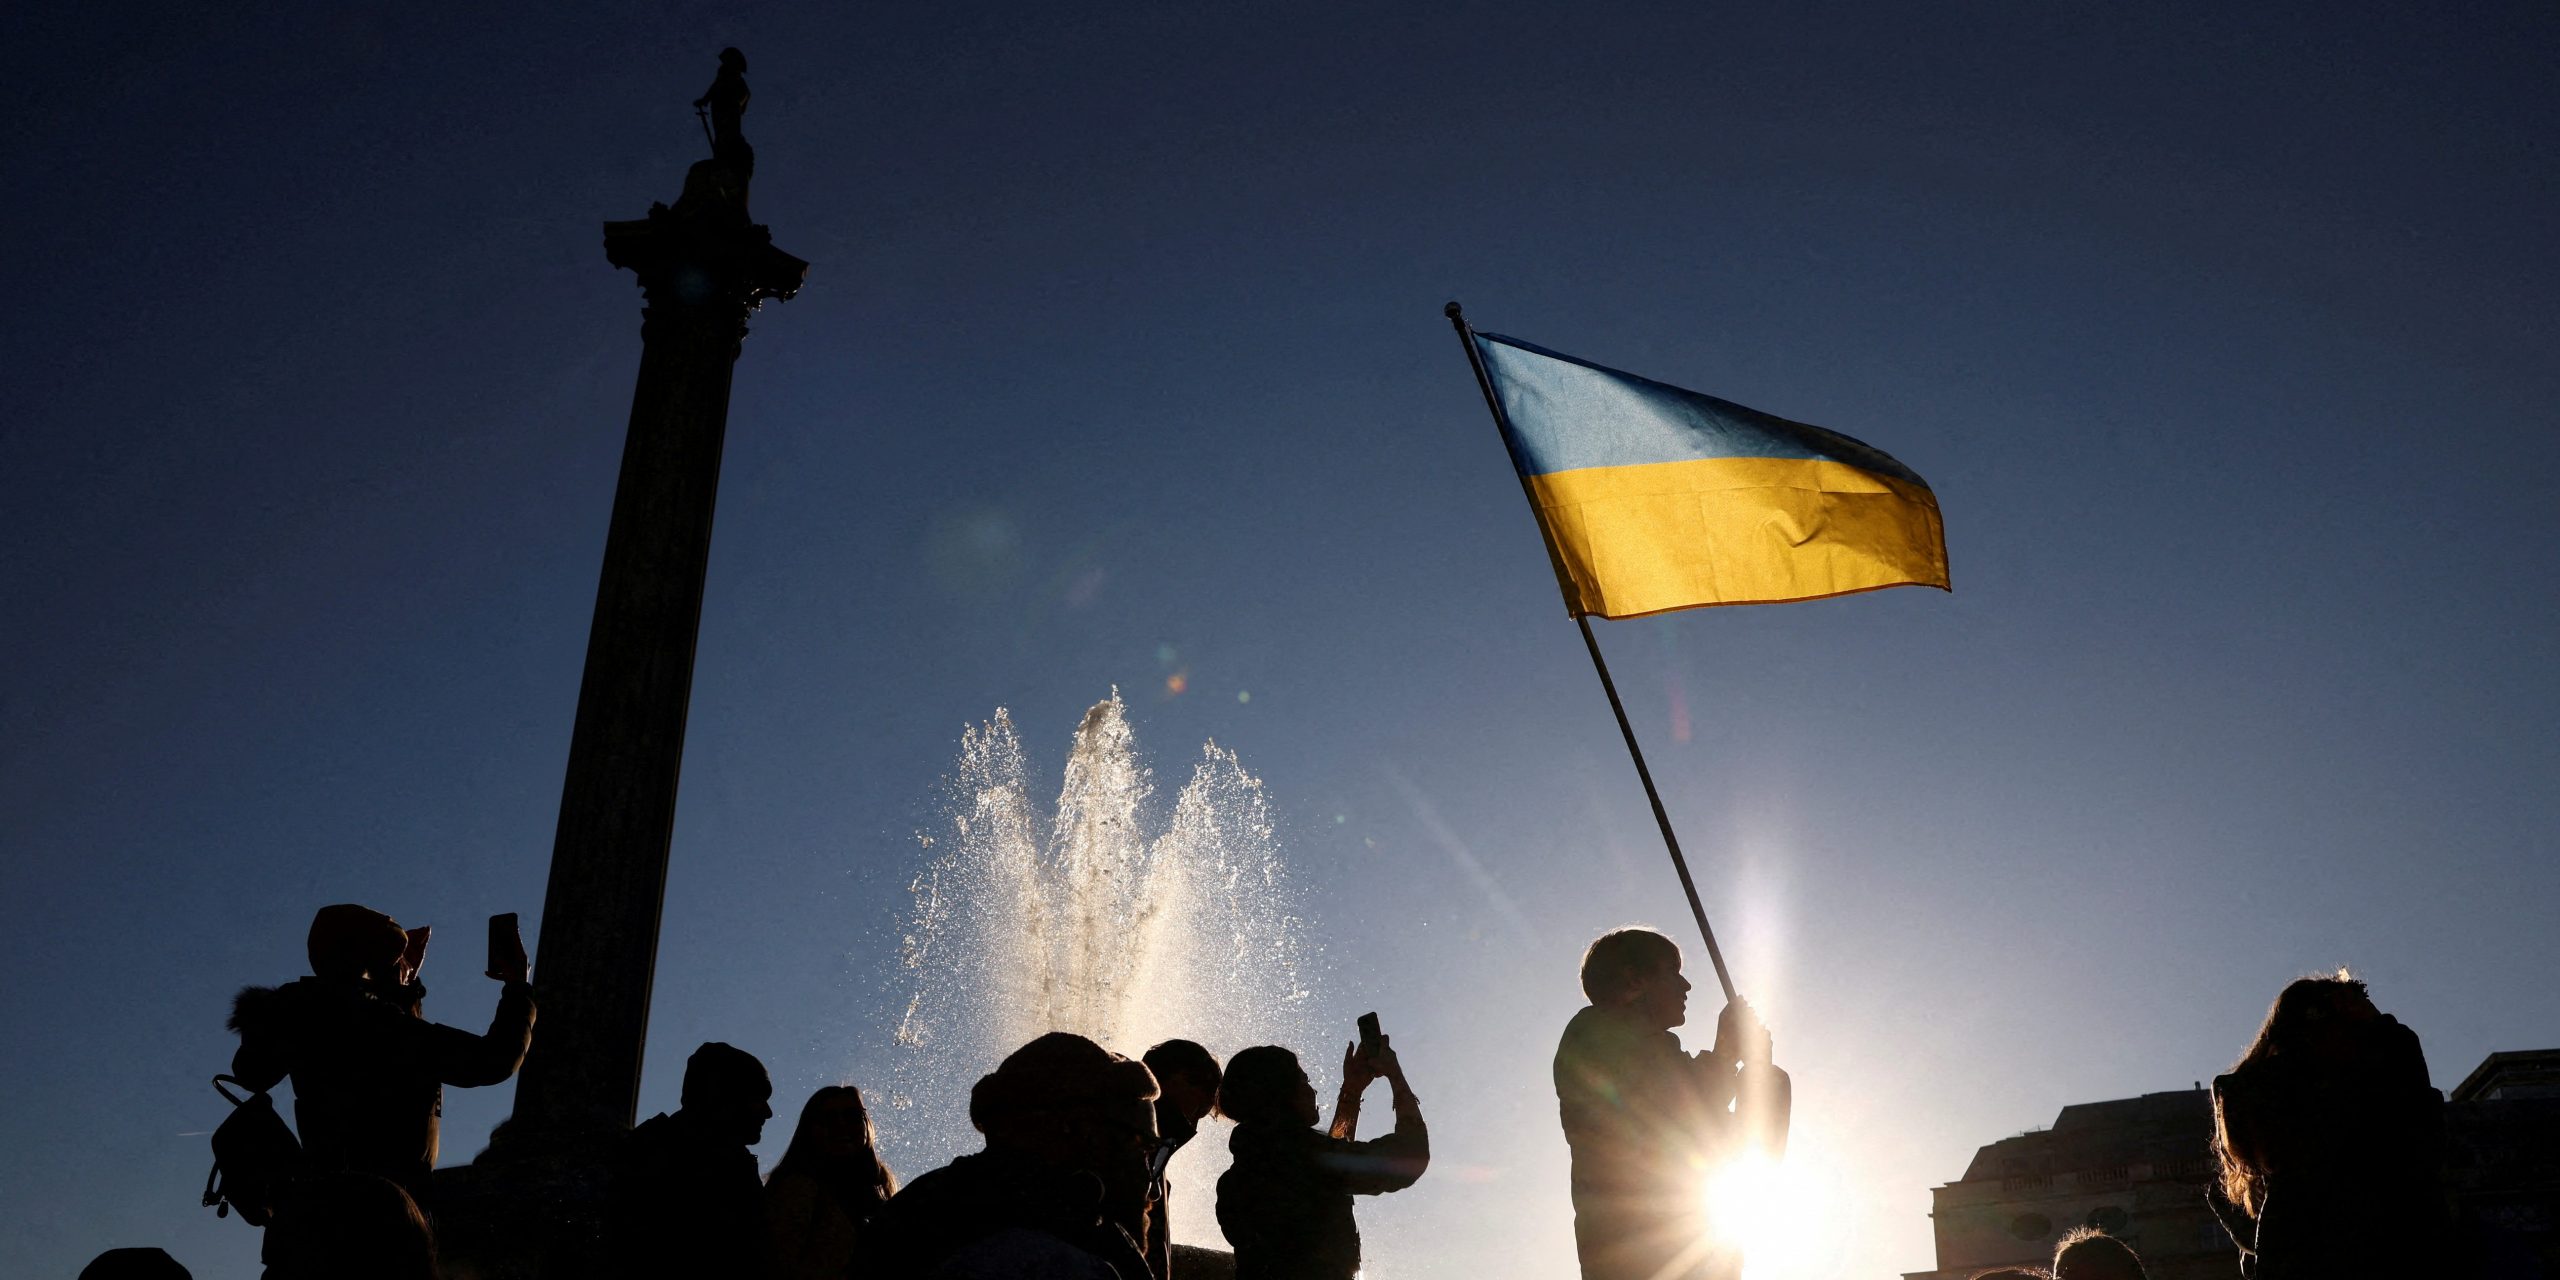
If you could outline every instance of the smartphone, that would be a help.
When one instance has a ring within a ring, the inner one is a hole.
[[[1150,1194],[1152,1198],[1160,1198],[1159,1188],[1166,1176],[1171,1160],[1188,1139],[1159,1140],[1151,1152],[1149,1168]]]
[[[510,974],[517,964],[522,951],[518,914],[512,912],[494,915],[489,919],[486,975],[494,978]]]
[[[1373,1011],[1362,1015],[1357,1022],[1359,1033],[1359,1051],[1362,1055],[1374,1057],[1381,1043],[1383,1036],[1378,1014]]]

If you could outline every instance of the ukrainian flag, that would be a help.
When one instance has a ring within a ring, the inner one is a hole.
[[[1933,492],[1919,476],[1890,456],[1848,436],[1604,367],[1511,338],[1468,330],[1498,405],[1497,417],[1535,511],[1571,615],[1625,618],[1700,606],[1795,601],[1905,585],[1950,586],[1940,513]]]

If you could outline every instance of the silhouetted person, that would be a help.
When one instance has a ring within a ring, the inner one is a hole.
[[[1170,1185],[1166,1171],[1173,1156],[1196,1135],[1201,1122],[1214,1112],[1223,1073],[1216,1059],[1206,1048],[1193,1041],[1174,1039],[1150,1047],[1141,1058],[1158,1082],[1160,1092],[1154,1106],[1159,1142],[1152,1161],[1149,1200],[1140,1239],[1153,1280],[1167,1280],[1171,1269],[1171,1228]]]
[[[1742,1267],[1737,1242],[1715,1238],[1700,1214],[1702,1187],[1716,1170],[1755,1150],[1774,1158],[1784,1152],[1791,1102],[1789,1077],[1770,1062],[1770,1036],[1745,1001],[1734,1001],[1719,1016],[1715,1048],[1692,1056],[1670,1030],[1686,1021],[1687,983],[1676,943],[1654,931],[1629,927],[1602,936],[1586,950],[1580,980],[1591,1004],[1573,1017],[1562,1036],[1552,1067],[1562,1124],[1569,1145],[1577,1252],[1584,1280],[1733,1280]]]
[[[2363,984],[2341,971],[2336,977],[2298,979],[2279,994],[2251,1045],[2231,1071],[2213,1081],[2219,1175],[2212,1202],[2242,1254],[2241,1273],[2256,1280],[2294,1280],[2305,1277],[2411,1277],[2454,1274],[2442,1184],[2444,1125],[2442,1096],[2432,1087],[2417,1035],[2374,1007]]]
[[[2023,1267],[1998,1267],[1973,1273],[1967,1280],[2050,1280],[2049,1273],[2037,1268]]]
[[[777,1280],[843,1280],[852,1275],[860,1234],[896,1191],[895,1178],[877,1153],[877,1136],[859,1090],[848,1085],[819,1088],[806,1103],[787,1149],[765,1182],[768,1273]]]
[[[328,1172],[308,1175],[297,1182],[294,1193],[280,1207],[264,1241],[265,1280],[436,1280],[439,1274],[434,1235],[418,1204],[396,1183],[374,1175],[350,1172]]]
[[[420,1010],[426,988],[415,979],[426,933],[405,931],[388,916],[360,906],[340,903],[317,912],[306,943],[313,974],[277,988],[249,987],[238,994],[229,1026],[241,1035],[231,1074],[261,1091],[291,1077],[298,1133],[310,1170],[363,1172],[390,1179],[422,1199],[438,1152],[442,1086],[475,1087],[499,1084],[514,1074],[529,1046],[535,1008],[521,951],[498,977],[505,985],[488,1030],[480,1035],[424,1020]]]
[[[857,1271],[866,1276],[952,1280],[1146,1280],[1146,1265],[1138,1246],[1119,1225],[1143,1206],[1155,1137],[1153,1101],[1158,1090],[1149,1069],[1075,1034],[1054,1031],[1023,1045],[972,1087],[969,1118],[986,1139],[985,1147],[915,1179],[893,1197],[866,1234]]]
[[[608,1228],[617,1277],[664,1277],[671,1280],[753,1275],[760,1269],[764,1243],[763,1188],[750,1147],[760,1140],[771,1111],[771,1084],[762,1063],[750,1054],[724,1043],[707,1042],[688,1058],[677,1112],[655,1115],[632,1130],[614,1183]]]
[[[2073,1230],[2060,1241],[2053,1258],[2051,1273],[2055,1280],[2148,1280],[2148,1275],[2137,1254],[2125,1243],[2095,1228],[2084,1226]]]
[[[698,110],[708,109],[714,158],[735,170],[741,180],[751,176],[754,162],[753,151],[742,137],[742,119],[751,96],[745,77],[747,63],[741,51],[733,47],[723,49],[719,56],[719,69],[712,84],[694,104]]]
[[[1360,1247],[1352,1197],[1393,1192],[1411,1186],[1427,1169],[1430,1143],[1419,1105],[1385,1036],[1373,1056],[1346,1045],[1341,1089],[1330,1131],[1319,1131],[1315,1089],[1293,1052],[1275,1045],[1242,1049],[1229,1060],[1220,1089],[1219,1108],[1236,1126],[1229,1141],[1234,1162],[1217,1183],[1217,1219],[1234,1252],[1237,1280],[1350,1280],[1360,1269]],[[1360,1099],[1368,1083],[1382,1076],[1390,1082],[1396,1125],[1387,1136],[1365,1142],[1355,1140]]]
[[[162,1249],[149,1247],[127,1247],[108,1250],[93,1260],[79,1273],[78,1280],[192,1280],[192,1274]]]

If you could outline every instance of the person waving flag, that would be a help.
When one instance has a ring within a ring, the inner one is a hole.
[[[1591,626],[1590,617],[1621,619],[1704,606],[1800,601],[1908,584],[1951,589],[1941,516],[1933,491],[1911,468],[1857,439],[1473,328],[1454,300],[1445,307],[1520,476],[1565,599],[1603,685],[1728,1002],[1738,995]]]
[[[1741,1280],[1745,1240],[1783,1155],[1791,1108],[1791,1078],[1771,1061],[1771,1036],[1738,992],[1588,619],[1624,619],[1695,607],[1807,600],[1906,585],[1951,587],[1940,510],[1928,483],[1893,457],[1853,438],[1470,327],[1455,301],[1446,306],[1534,511],[1559,584],[1616,718],[1725,997],[1713,1051],[1688,1053],[1671,1030],[1686,1021],[1686,992],[1677,944],[1650,929],[1616,929],[1586,951],[1581,981],[1592,1002],[1567,1025],[1554,1062],[1554,1082],[1572,1163],[1576,1247],[1582,1280]]]

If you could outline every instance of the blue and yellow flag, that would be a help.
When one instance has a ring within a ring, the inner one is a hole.
[[[1848,436],[1594,364],[1506,337],[1468,330],[1491,381],[1503,432],[1539,522],[1571,615],[1625,618],[1692,607],[1803,600],[1903,585],[1950,586],[1942,523],[1934,494],[1921,478],[1892,457]]]

